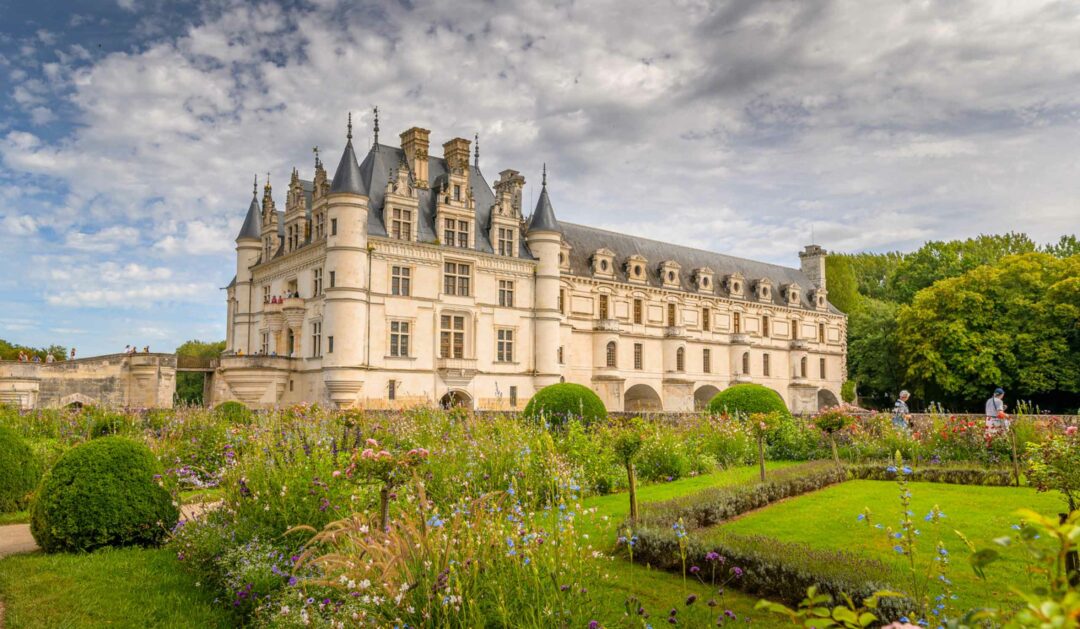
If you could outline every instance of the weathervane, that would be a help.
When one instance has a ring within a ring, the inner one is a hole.
[[[378,138],[379,128],[378,110],[378,106],[375,106],[373,111],[374,115],[374,123],[373,127],[374,133],[374,144],[375,150],[378,150],[378,146],[379,142]]]

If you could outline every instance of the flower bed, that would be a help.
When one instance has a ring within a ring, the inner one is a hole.
[[[1011,486],[1015,484],[1013,470],[1006,468],[980,468],[954,465],[942,466],[931,465],[914,468],[908,477],[911,482],[925,482],[967,485],[1000,486]],[[860,464],[846,467],[851,478],[865,480],[895,480],[899,472],[895,467],[885,464]]]

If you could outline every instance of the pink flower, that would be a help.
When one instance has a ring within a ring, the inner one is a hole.
[[[1078,427],[1074,425],[1071,426],[1068,426],[1065,430],[1065,435],[1071,437],[1077,435]]]
[[[414,448],[408,451],[407,456],[414,456],[418,455],[418,450]]]
[[[421,447],[421,448],[417,449],[420,456],[425,458],[429,455],[429,451],[426,449]]]
[[[366,441],[366,445],[372,448],[378,447],[379,446],[378,442],[374,439],[369,437]]]
[[[341,475],[341,471],[339,470],[334,470],[332,473],[332,477],[336,478],[340,476]]]
[[[375,452],[370,448],[364,449],[361,454],[361,457],[367,459],[371,459],[375,457]]]
[[[378,454],[378,458],[383,459],[388,459],[392,458],[392,456],[389,452],[385,450],[381,450]]]

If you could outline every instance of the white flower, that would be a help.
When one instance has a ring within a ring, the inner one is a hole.
[[[281,612],[280,610],[281,615],[287,615],[290,613],[290,609],[288,605],[284,605],[283,607],[282,605]]]
[[[371,584],[369,579],[364,579],[358,584],[360,590],[365,590],[369,588]]]

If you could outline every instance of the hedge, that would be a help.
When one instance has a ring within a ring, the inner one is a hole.
[[[727,487],[715,487],[667,501],[650,503],[644,506],[643,513],[637,524],[664,527],[669,527],[680,519],[688,530],[711,526],[782,499],[815,491],[847,479],[846,471],[837,468],[832,462],[816,461],[771,472],[765,483]]]
[[[817,585],[819,591],[833,596],[834,600],[841,600],[840,593],[846,593],[858,602],[880,590],[898,591],[889,582],[894,573],[893,568],[884,562],[850,552],[816,548],[800,543],[789,543],[763,536],[742,536],[717,530],[707,541],[691,535],[686,541],[686,567],[696,566],[702,569],[696,575],[708,581],[715,577],[714,583],[728,582],[729,586],[754,595],[765,597],[795,606],[804,599],[808,586]],[[672,572],[680,572],[683,568],[678,538],[670,526],[662,527],[640,527],[634,530],[637,540],[634,547],[634,560]],[[882,598],[878,603],[883,622],[897,619],[916,607],[913,601],[903,598]],[[709,560],[709,552],[716,552],[724,561]],[[732,578],[735,567],[743,571],[742,577]]]
[[[42,480],[31,505],[31,531],[38,544],[47,552],[92,550],[103,546],[152,545],[160,543],[177,522],[179,514],[170,493],[159,484],[160,466],[152,453],[145,445],[120,437],[111,436],[92,440],[76,447],[64,454]]]
[[[543,388],[533,395],[523,411],[523,417],[536,421],[546,421],[554,426],[560,426],[573,417],[579,419],[585,424],[606,419],[607,411],[599,397],[590,388],[574,383],[558,383]]]
[[[734,413],[745,415],[756,413],[767,413],[778,412],[786,415],[790,414],[788,408],[779,394],[775,390],[759,384],[751,383],[735,384],[720,392],[709,401],[708,409],[711,414]]]
[[[252,416],[250,409],[242,403],[238,401],[231,400],[220,403],[215,409],[215,412],[221,417],[232,423],[239,423],[243,424],[247,423],[251,420]]]
[[[926,466],[914,468],[906,477],[907,481],[970,485],[995,486],[1014,486],[1013,470],[1004,468],[980,468],[945,466]],[[847,466],[850,478],[861,480],[896,480],[897,471],[889,471],[889,466],[885,464],[863,464]]]
[[[41,466],[30,446],[15,432],[0,425],[0,512],[18,511],[24,508],[41,475]]]

